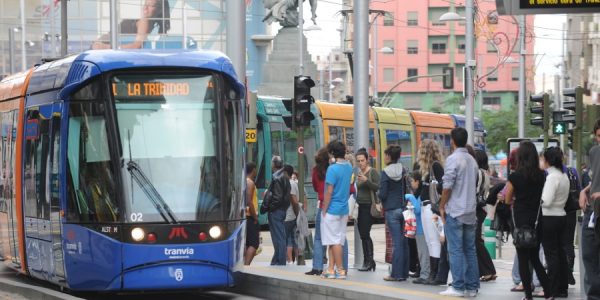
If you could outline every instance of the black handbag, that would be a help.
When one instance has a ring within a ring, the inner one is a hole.
[[[438,192],[438,182],[433,171],[433,163],[430,168],[429,177],[430,180],[429,185],[429,196],[431,204],[431,209],[433,213],[439,215],[440,213],[440,204],[441,196]]]
[[[515,225],[513,232],[513,242],[516,247],[519,248],[529,249],[534,248],[539,245],[537,233],[537,226],[541,209],[541,205],[542,201],[540,199],[540,204],[539,208],[537,212],[536,220],[533,228],[528,225],[524,225],[516,228],[516,221],[514,217],[514,206],[513,209],[512,215],[513,217],[513,222]]]
[[[576,211],[580,209],[579,204],[579,192],[577,188],[577,179],[574,174],[571,168],[567,168],[567,173],[569,180],[570,183],[569,188],[569,192],[567,200],[564,209],[567,213]]]

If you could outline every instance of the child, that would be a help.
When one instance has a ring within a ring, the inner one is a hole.
[[[406,194],[405,198],[412,204],[416,218],[417,224],[417,229],[415,237],[416,243],[416,253],[415,257],[417,257],[420,268],[420,273],[417,279],[412,282],[414,283],[422,283],[426,282],[429,276],[430,267],[429,262],[429,255],[427,245],[423,231],[423,226],[421,218],[421,200],[415,197],[414,195],[420,195],[422,186],[421,181],[422,176],[420,171],[416,170],[411,173],[410,182],[413,194]],[[411,252],[411,260],[413,256]],[[415,251],[412,248],[411,251]]]

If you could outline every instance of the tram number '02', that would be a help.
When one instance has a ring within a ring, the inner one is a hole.
[[[141,213],[132,213],[130,216],[131,221],[134,222],[143,222],[143,214]]]

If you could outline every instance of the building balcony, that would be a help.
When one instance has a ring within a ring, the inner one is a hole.
[[[430,0],[428,4],[429,7],[448,7],[450,6],[450,2],[446,0]]]
[[[428,53],[428,63],[431,64],[446,64],[450,63],[450,56],[449,51],[450,50],[446,49],[445,53],[435,53],[431,52],[434,51],[431,49],[427,49]]]

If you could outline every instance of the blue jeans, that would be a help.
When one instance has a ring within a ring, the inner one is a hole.
[[[274,249],[274,254],[271,261],[271,265],[286,265],[286,256],[287,252],[286,241],[286,234],[284,222],[286,215],[286,211],[281,209],[276,210],[268,213],[269,228]]]
[[[289,247],[294,248],[298,248],[296,242],[295,232],[296,228],[296,220],[291,220],[293,221],[286,221],[284,222],[286,233],[286,246]]]
[[[402,213],[403,212],[402,208],[389,211],[385,211],[385,219],[390,231],[393,243],[392,254],[392,262],[391,277],[397,279],[407,279],[409,274],[409,250],[407,241],[404,235],[404,217]]]
[[[315,220],[315,231],[313,249],[313,269],[323,271],[323,247],[321,239],[320,226],[322,216],[322,212],[321,208],[317,208],[317,214]],[[343,265],[345,270],[348,270],[348,243],[346,239],[343,248]]]
[[[446,215],[445,233],[448,244],[448,248],[450,265],[453,281],[452,285],[455,289],[460,291],[469,290],[478,290],[480,286],[479,283],[479,274],[476,251],[476,223],[471,225],[465,224],[450,216]]]

